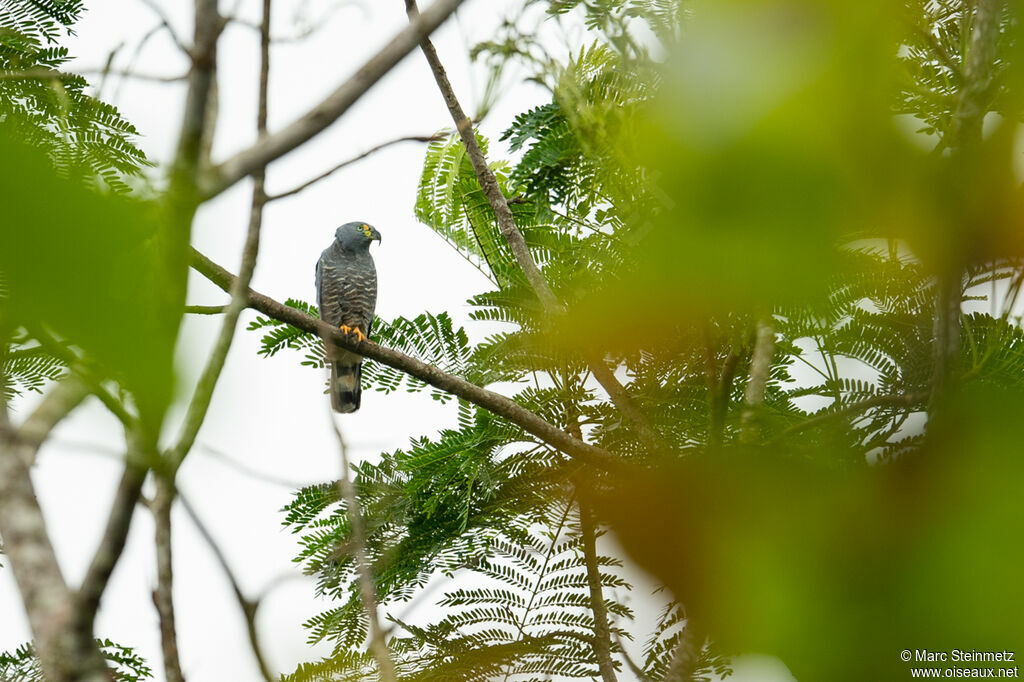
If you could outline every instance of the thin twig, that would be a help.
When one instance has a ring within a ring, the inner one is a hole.
[[[156,14],[161,23],[160,26],[165,29],[176,46],[181,51],[187,56],[192,57],[192,52],[176,32],[167,16],[155,0],[139,0]]]
[[[184,309],[184,314],[207,315],[216,315],[224,313],[226,311],[228,306],[224,305],[217,306],[187,305]]]
[[[650,678],[646,675],[641,667],[636,662],[629,653],[620,635],[616,631],[614,634],[617,645],[618,644],[620,652],[630,670],[638,682],[651,682]]]
[[[310,484],[279,477],[256,470],[244,464],[222,451],[202,442],[197,442],[196,446],[217,460],[244,475],[257,480],[293,490],[300,489]]]
[[[872,408],[886,406],[909,408],[927,401],[929,396],[927,392],[888,395],[876,396],[852,403],[838,410],[818,414],[789,427],[770,440],[768,445],[781,441],[790,436],[819,426],[830,421],[857,415]]]
[[[251,600],[245,597],[235,576],[222,550],[185,496],[179,492],[178,498],[198,531],[210,548],[230,583],[238,604],[246,621],[250,645],[262,676],[266,682],[274,682],[277,678],[271,673],[259,641],[256,625],[256,616],[261,603],[261,599]]]
[[[370,649],[378,666],[381,682],[393,682],[396,678],[394,663],[378,618],[376,589],[366,549],[366,540],[361,508],[349,475],[350,467],[346,443],[334,419],[333,413],[330,413],[329,418],[339,446],[342,470],[338,485],[342,496],[346,504],[358,581],[364,610],[369,623]]]
[[[356,156],[341,162],[330,169],[291,189],[277,194],[268,195],[267,202],[274,201],[297,194],[332,175],[336,172],[381,150],[396,144],[404,142],[420,142],[427,143],[443,139],[443,137],[438,135],[431,136],[405,136],[379,144]]]

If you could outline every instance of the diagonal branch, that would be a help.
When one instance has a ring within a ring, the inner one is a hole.
[[[245,177],[303,144],[332,124],[375,84],[416,47],[420,40],[442,24],[464,0],[437,0],[419,19],[401,31],[380,51],[363,65],[348,79],[318,104],[283,129],[258,141],[251,147],[238,153],[212,170],[202,185],[200,194],[207,199],[215,196]]]
[[[140,439],[130,429],[126,429],[126,453],[124,470],[112,504],[106,528],[75,598],[75,610],[82,627],[91,632],[94,619],[104,592],[115,567],[123,552],[136,505],[140,499],[147,468],[141,465],[143,454],[140,449]]]
[[[427,60],[471,161],[477,179],[494,213],[501,233],[506,240],[528,282],[549,315],[558,315],[564,312],[564,308],[551,289],[533,258],[524,237],[516,225],[507,199],[503,194],[476,138],[472,122],[462,109],[432,42],[424,35],[420,46]],[[651,451],[665,452],[667,448],[666,443],[602,359],[593,353],[585,352],[584,357],[595,378],[608,394],[616,408],[632,422],[640,438]],[[411,21],[415,22],[419,16],[416,0],[405,0],[406,9]]]
[[[19,455],[28,467],[33,465],[40,447],[48,438],[52,430],[89,395],[89,387],[78,375],[70,374],[49,390],[35,410],[25,419],[15,434],[19,447]]]
[[[573,437],[510,399],[459,378],[393,349],[386,348],[368,340],[360,342],[322,321],[250,289],[248,293],[248,306],[270,317],[325,339],[340,347],[394,368],[479,406],[519,426],[542,441],[586,463],[605,469],[616,468],[620,461],[609,452]],[[237,278],[193,248],[191,266],[224,291],[229,290]]]
[[[341,162],[330,169],[295,187],[277,194],[268,195],[267,202],[274,201],[299,193],[330,176],[336,172],[377,152],[388,147],[399,143],[411,141],[420,142],[431,142],[444,139],[437,134],[432,136],[406,136],[394,139],[377,145],[356,156]]]
[[[12,571],[22,597],[43,673],[50,682],[108,682],[110,678],[105,661],[92,636],[91,628],[83,628],[75,616],[72,594],[64,579],[51,543],[30,475],[28,465],[46,434],[37,432],[33,438],[21,440],[9,422],[6,402],[0,391],[0,533],[3,537],[5,554],[9,557]],[[51,428],[61,419],[48,417],[47,422]]]
[[[274,682],[274,677],[271,673],[260,645],[256,625],[256,616],[260,603],[260,599],[250,600],[245,597],[235,576],[222,550],[186,498],[179,493],[178,498],[198,531],[210,548],[229,581],[237,601],[245,619],[251,648],[262,676],[266,682]]]
[[[155,14],[160,21],[160,27],[166,30],[171,39],[178,49],[187,56],[191,57],[191,51],[177,33],[163,9],[159,6],[155,0],[140,0],[145,5]]]

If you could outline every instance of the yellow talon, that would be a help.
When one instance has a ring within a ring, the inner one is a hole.
[[[357,327],[350,327],[343,324],[339,325],[338,329],[347,335],[351,334],[355,335],[358,342],[362,342],[367,340],[366,335]]]

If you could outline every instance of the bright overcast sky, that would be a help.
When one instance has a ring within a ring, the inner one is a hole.
[[[284,353],[268,361],[257,356],[258,334],[239,331],[197,444],[179,474],[179,488],[214,534],[250,598],[274,583],[257,622],[272,670],[287,672],[327,651],[310,649],[302,623],[327,606],[313,597],[313,582],[298,575],[295,538],[283,529],[279,509],[291,499],[291,486],[256,479],[223,462],[224,456],[269,477],[300,484],[336,479],[340,466],[321,372],[300,367],[297,356]],[[465,299],[487,286],[484,278],[413,217],[414,196],[423,156],[423,145],[406,143],[382,151],[294,197],[271,204],[266,211],[254,288],[279,300],[291,297],[314,301],[313,266],[338,224],[358,219],[376,225],[384,239],[374,252],[379,274],[378,314],[385,318],[448,310],[460,324],[466,321]],[[33,476],[66,579],[77,585],[101,533],[120,472],[121,431],[117,422],[93,400],[75,412],[44,447]],[[402,1],[276,2],[275,35],[294,35],[293,7],[304,4],[315,21],[334,5],[341,6],[312,37],[273,48],[269,106],[270,130],[280,128],[330,92],[407,22]],[[268,192],[281,192],[376,144],[405,135],[427,135],[452,124],[421,53],[410,55],[324,134],[269,167]],[[186,515],[177,507],[174,519],[175,597],[183,672],[190,682],[259,680],[230,585]],[[97,621],[96,634],[136,648],[162,680],[157,616],[149,595],[156,581],[151,517],[137,512],[125,552],[105,596]],[[410,437],[429,435],[454,422],[454,406],[442,407],[425,395],[364,393],[361,411],[338,419],[356,461],[407,445]],[[214,155],[217,161],[254,141],[258,42],[254,30],[234,25],[219,43],[220,113]],[[119,44],[115,66],[126,67],[143,35],[160,22],[142,0],[93,0],[69,44],[81,70],[100,66]],[[167,162],[176,140],[185,86],[111,80],[102,91],[142,133],[141,145],[153,160]],[[472,113],[486,79],[483,67],[468,63],[468,46],[491,36],[513,1],[472,0],[433,37],[464,107]],[[193,226],[193,245],[227,268],[236,272],[247,222],[250,185],[242,183],[201,209]],[[179,398],[187,397],[220,323],[219,318],[187,319],[179,346]],[[0,569],[0,652],[31,639],[10,570]],[[510,88],[482,125],[483,134],[496,139],[514,114],[546,101],[546,93],[532,84]],[[164,31],[152,39],[140,54],[135,69],[146,74],[176,75],[186,71],[185,60]],[[179,34],[189,39],[192,2],[154,0],[166,11]],[[227,297],[195,275],[190,281],[189,304],[218,304]],[[242,2],[242,13],[257,22],[259,1]],[[640,584],[632,600],[643,599]],[[254,317],[245,313],[240,328]]]

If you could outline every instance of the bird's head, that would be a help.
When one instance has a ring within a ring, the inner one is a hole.
[[[364,222],[357,221],[347,223],[337,228],[335,236],[336,240],[342,247],[352,251],[368,249],[370,242],[374,240],[381,242],[381,235],[374,227]]]

